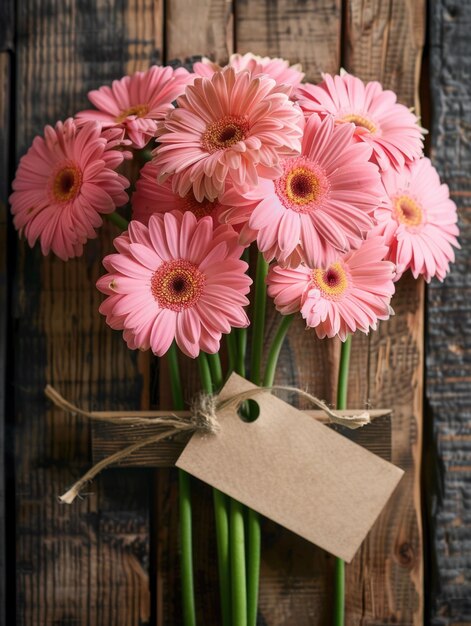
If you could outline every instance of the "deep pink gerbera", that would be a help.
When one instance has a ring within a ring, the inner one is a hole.
[[[14,191],[10,197],[11,207],[15,227],[24,234],[30,246],[40,239],[42,253],[46,255],[51,251],[63,260],[81,255],[85,241],[96,236],[95,229],[102,225],[101,214],[112,213],[116,207],[126,203],[129,197],[125,191],[130,181],[113,170],[130,154],[116,148],[123,146],[123,130],[112,129],[102,132],[99,124],[89,121],[79,129],[72,118],[63,122],[58,122],[55,127],[45,126],[44,137],[38,136],[21,160],[12,186]]]
[[[335,126],[332,117],[326,117],[321,123],[318,115],[311,115],[306,124],[301,155],[281,162],[281,176],[274,181],[262,180],[258,187],[238,198],[233,192],[223,194],[222,203],[233,207],[222,215],[222,219],[232,224],[247,221],[249,230],[248,235],[255,233],[259,249],[263,252],[268,262],[275,258],[282,265],[298,266],[302,256],[310,266],[322,266],[331,261],[339,254],[359,246],[366,233],[374,224],[370,216],[381,201],[383,191],[377,166],[370,161],[371,149],[368,145],[353,141],[354,125],[350,124]]]
[[[300,64],[290,65],[289,61],[279,58],[262,57],[251,53],[242,54],[231,54],[228,65],[237,71],[248,70],[254,78],[259,76],[266,75],[272,78],[279,84],[288,84],[295,88],[300,84],[304,77]],[[202,61],[194,64],[193,69],[196,74],[206,77],[211,77],[214,73],[224,68],[203,56]]]
[[[394,263],[383,260],[388,250],[382,237],[372,237],[363,243],[359,249],[338,257],[333,263],[321,267],[311,268],[303,264],[295,268],[283,268],[277,265],[271,268],[267,279],[269,295],[274,298],[276,308],[285,315],[300,311],[308,327],[314,327],[319,338],[339,336],[344,342],[349,334],[359,330],[367,334],[370,329],[376,330],[377,320],[387,320],[392,313],[390,303],[394,290]]]
[[[457,211],[455,203],[450,199],[448,186],[440,183],[439,175],[428,158],[422,158],[399,172],[392,170],[383,173],[383,181],[387,195],[387,201],[374,212],[379,225],[374,228],[374,233],[383,234],[390,247],[388,258],[397,264],[396,281],[409,267],[415,279],[421,274],[428,283],[432,277],[436,277],[442,282],[449,270],[449,265],[455,258],[453,247],[459,248],[457,237],[459,233],[457,222]]]
[[[398,103],[396,94],[392,91],[383,89],[379,82],[364,83],[358,78],[347,73],[340,75],[323,74],[323,81],[320,85],[304,84],[300,86],[297,93],[299,104],[306,114],[317,113],[322,116],[332,115],[338,124],[347,122],[354,123],[356,127],[355,135],[358,140],[368,143],[373,148],[373,157],[381,169],[386,170],[391,165],[398,169],[421,156],[423,152],[423,129],[419,126],[418,119],[407,107]]]
[[[200,202],[195,198],[191,189],[184,197],[179,196],[172,188],[171,179],[160,184],[158,180],[159,169],[155,163],[148,161],[140,171],[140,177],[136,184],[136,190],[132,197],[133,218],[147,225],[150,217],[154,213],[164,213],[175,210],[190,211],[199,219],[209,215],[213,220],[215,226],[219,224],[219,217],[226,208],[218,200],[210,201],[205,198]]]
[[[237,72],[232,68],[227,68],[209,78],[196,78],[194,84],[186,88],[185,94],[178,99],[178,108],[168,114],[159,133],[160,146],[154,152],[157,164],[161,170],[160,181],[172,175],[172,182],[174,190],[184,197],[192,188],[196,199],[201,202],[205,197],[213,201],[223,190],[228,177],[240,191],[258,184],[259,176],[270,178],[277,177],[280,172],[279,163],[281,158],[295,155],[300,152],[303,121],[302,111],[288,97],[289,86],[276,85],[275,81],[267,77],[253,78],[248,71]]]
[[[107,316],[107,321],[113,328],[124,330],[124,337],[131,349],[151,349],[158,356],[165,354],[174,339],[183,352],[194,359],[201,350],[215,354],[219,349],[222,333],[229,333],[232,327],[246,327],[250,323],[243,308],[249,303],[246,297],[252,281],[246,274],[247,264],[239,258],[242,250],[237,243],[237,236],[232,229],[223,224],[214,230],[211,218],[205,217],[199,220],[190,212],[176,212],[150,216],[148,227],[136,221],[131,222],[128,231],[114,241],[118,252],[104,258],[104,264],[109,273],[98,280],[97,287],[109,297],[101,304],[100,311]]]
[[[119,80],[113,81],[112,86],[103,86],[96,90],[90,91],[88,95],[89,99],[98,110],[87,110],[79,112],[76,117],[79,121],[86,120],[94,120],[100,122],[104,128],[115,127],[124,128],[126,133],[135,148],[143,148],[156,134],[157,124],[173,106],[172,102],[183,93],[187,84],[193,80],[193,75],[183,68],[174,69],[170,67],[154,66],[144,72],[137,72],[130,76],[126,76]]]

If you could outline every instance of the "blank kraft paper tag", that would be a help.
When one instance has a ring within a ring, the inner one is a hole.
[[[306,414],[267,392],[258,394],[253,398],[260,406],[260,416],[253,422],[244,422],[237,413],[237,401],[223,408],[217,414],[220,430],[217,434],[194,434],[177,461],[177,466],[336,556],[350,562],[402,477],[403,471],[340,435]],[[222,390],[219,399],[225,401],[240,393],[256,388],[253,384],[233,373]]]

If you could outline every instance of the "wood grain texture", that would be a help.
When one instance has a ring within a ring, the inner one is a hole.
[[[93,464],[98,462],[134,443],[141,438],[150,437],[156,432],[154,427],[148,426],[134,427],[130,430],[129,425],[112,424],[96,422],[92,426],[92,452]],[[191,435],[190,433],[181,433],[159,443],[142,448],[120,462],[118,467],[172,467],[183,450]],[[391,416],[383,416],[375,419],[373,423],[363,428],[353,430],[340,426],[327,424],[338,432],[349,439],[387,460],[391,460]],[[311,417],[327,423],[324,412],[318,411],[304,411]]]
[[[8,241],[8,216],[7,199],[8,195],[10,134],[11,98],[10,86],[11,74],[11,56],[2,46],[9,46],[5,25],[4,39],[0,39],[0,447],[1,454],[0,469],[0,626],[6,626],[7,580],[6,521],[7,502],[6,493],[11,463],[7,434],[7,389],[9,381],[7,353],[8,333],[9,276],[7,263]],[[6,20],[8,15],[3,15]]]
[[[448,0],[433,0],[430,4],[430,82],[433,105],[431,158],[444,182],[449,185],[460,215],[461,247],[451,273],[443,284],[433,280],[428,289],[427,327],[428,331],[426,371],[426,421],[429,425],[424,470],[424,492],[427,496],[427,511],[430,516],[429,564],[427,622],[435,626],[471,624],[471,549],[469,539],[471,531],[470,501],[471,491],[471,315],[470,311],[471,235],[471,84],[469,78],[471,71],[471,13],[469,3],[459,3]]]
[[[354,338],[353,352],[360,350],[368,357],[361,370],[352,369],[349,405],[356,406],[390,404],[394,410],[392,425],[392,461],[407,473],[357,556],[347,570],[347,624],[397,624],[418,626],[423,624],[423,572],[420,478],[422,436],[423,352],[423,284],[406,274],[399,283],[392,304],[397,314],[368,338]],[[419,111],[418,95],[422,53],[425,34],[425,1],[404,0],[395,2],[349,0],[346,5],[343,65],[364,80],[380,80],[385,88],[393,88],[398,94],[399,101]]]
[[[9,237],[8,205],[9,183],[11,172],[11,163],[12,131],[10,127],[14,113],[12,84],[13,80],[14,25],[14,5],[12,0],[6,0],[0,7],[0,452],[1,456],[0,465],[0,626],[7,626],[14,618],[14,603],[11,598],[14,587],[11,583],[13,579],[11,573],[14,567],[14,556],[13,543],[6,540],[14,527],[13,520],[7,512],[14,498],[11,482],[13,461],[11,453],[11,419],[9,419],[9,397],[8,390],[11,383],[11,376],[8,366],[8,340],[10,327],[8,314],[9,308],[9,294],[11,286],[11,276],[9,272],[8,257],[11,252]]]
[[[341,0],[315,0],[309,3],[302,0],[283,0],[276,2],[269,0],[236,0],[236,51],[241,53],[250,52],[264,56],[288,58],[292,63],[301,63],[306,74],[306,80],[319,81],[321,72],[334,72],[338,70],[340,55]]]
[[[166,33],[166,59],[183,59],[199,55],[209,57],[216,62],[224,64],[233,50],[233,19],[232,0],[199,0],[196,8],[193,0],[170,0],[167,5],[165,25]]]
[[[82,258],[64,263],[54,257],[42,258],[38,249],[30,250],[22,242],[19,246],[16,271],[17,281],[13,314],[15,326],[15,380],[17,535],[17,624],[105,626],[148,625],[150,610],[148,573],[149,475],[140,469],[125,474],[111,470],[98,481],[88,497],[69,508],[57,503],[57,495],[79,475],[89,460],[89,427],[51,408],[42,393],[46,381],[59,385],[72,400],[90,407],[101,401],[128,409],[139,402],[143,384],[136,355],[128,351],[119,334],[111,332],[97,311],[101,298],[93,286],[101,270],[101,257],[112,249],[111,240],[118,232],[106,223],[98,240],[88,243]],[[41,133],[44,125],[66,117],[86,105],[86,90],[122,76],[126,71],[146,68],[152,59],[161,58],[161,29],[155,29],[155,14],[160,15],[158,3],[141,0],[88,2],[23,0],[17,3],[17,157],[24,153],[36,133]]]

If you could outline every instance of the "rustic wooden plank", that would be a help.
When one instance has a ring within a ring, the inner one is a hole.
[[[150,437],[155,431],[155,427],[149,426],[131,427],[124,425],[97,422],[92,425],[92,452],[93,464],[133,444],[141,438]],[[119,467],[172,467],[183,450],[191,434],[183,433],[161,442],[141,449],[119,463]],[[340,426],[330,424],[328,425],[349,439],[387,460],[391,460],[391,416],[383,416],[375,419],[373,423],[363,428],[353,430]],[[315,419],[326,422],[325,415],[321,411],[304,411]]]
[[[347,625],[356,626],[360,623],[379,624],[399,623],[405,626],[423,624],[423,573],[420,480],[422,433],[423,319],[423,284],[408,275],[401,279],[392,303],[396,314],[391,320],[380,325],[379,331],[371,334],[369,340],[356,339],[353,350],[368,356],[360,375],[353,368],[349,398],[349,406],[363,406],[367,401],[373,406],[389,404],[395,409],[392,424],[392,461],[406,471],[405,475],[386,509],[370,533],[359,554],[347,569]],[[408,0],[393,2],[349,0],[346,5],[345,41],[343,65],[364,80],[378,80],[398,93],[400,101],[419,110],[418,94],[425,25],[425,2]]]
[[[42,258],[38,249],[31,251],[23,243],[19,245],[16,270],[17,284],[14,312],[16,456],[17,533],[17,624],[59,624],[131,626],[148,624],[150,608],[148,572],[149,514],[148,474],[142,470],[108,473],[92,488],[90,496],[69,508],[58,504],[56,495],[77,478],[89,462],[89,427],[51,407],[42,394],[46,381],[58,385],[72,401],[89,406],[104,402],[128,409],[138,404],[146,380],[140,375],[141,366],[135,354],[128,351],[120,336],[109,329],[96,311],[101,298],[93,286],[101,270],[101,258],[112,249],[111,240],[118,231],[107,223],[98,240],[89,243],[82,258],[65,264],[55,258]],[[18,77],[17,102],[17,156],[21,155],[43,126],[86,106],[86,90],[120,77],[127,71],[144,68],[161,56],[160,3],[144,0],[84,2],[23,0],[17,3]]]
[[[236,0],[236,52],[252,52],[261,56],[282,57],[288,59],[293,63],[301,63],[306,74],[306,80],[319,81],[321,72],[334,72],[338,69],[340,57],[341,1],[316,0],[308,3],[302,0],[272,2],[268,0],[253,2],[249,0]]]
[[[233,46],[233,5],[232,0],[199,0],[197,8],[192,0],[174,0],[166,6],[166,59],[183,59],[199,55],[209,57],[214,61],[224,63],[232,52]]]
[[[0,463],[0,626],[6,626],[6,610],[7,596],[6,587],[7,575],[6,552],[6,531],[7,525],[5,517],[7,509],[6,502],[6,477],[10,468],[11,457],[7,452],[6,439],[7,399],[6,391],[9,379],[7,366],[8,310],[9,299],[8,295],[9,285],[7,262],[8,242],[8,216],[7,201],[8,191],[10,139],[9,126],[11,112],[10,99],[11,62],[9,53],[1,50],[0,55],[0,449],[2,456]],[[6,39],[0,40],[0,44],[8,43]],[[7,524],[10,531],[13,525]]]
[[[470,42],[471,16],[468,3],[458,3],[447,0],[435,0],[430,3],[430,83],[432,96],[431,157],[442,178],[449,186],[459,210],[462,248],[450,275],[443,284],[433,281],[428,289],[426,365],[426,424],[424,489],[427,499],[427,510],[431,517],[428,548],[430,565],[426,586],[430,591],[426,615],[427,622],[435,626],[471,624],[471,566],[469,497],[471,493],[471,425],[470,418],[471,396],[470,274],[471,224],[471,147],[469,142],[471,123],[471,46]]]
[[[11,275],[8,270],[8,256],[12,254],[9,239],[8,205],[9,181],[11,170],[11,152],[13,139],[10,128],[13,118],[12,93],[14,46],[14,5],[12,0],[6,0],[0,7],[0,452],[1,456],[0,465],[0,626],[5,626],[14,620],[14,587],[11,582],[15,579],[11,574],[14,564],[13,541],[7,541],[14,529],[14,521],[10,512],[7,520],[7,511],[11,511],[14,495],[11,482],[13,460],[11,455],[10,408],[8,389],[11,382],[9,370],[8,341],[10,326],[8,317],[9,303],[9,294],[11,287]]]

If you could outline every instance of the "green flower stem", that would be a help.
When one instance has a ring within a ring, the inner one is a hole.
[[[268,271],[268,265],[264,258],[262,253],[258,252],[255,282],[254,311],[252,349],[251,358],[250,377],[251,381],[257,385],[261,385],[261,365],[263,354],[264,336],[267,290],[265,281]]]
[[[230,333],[226,337],[226,341],[228,356],[228,375],[234,371],[236,362],[237,347],[236,346],[235,332],[233,328]]]
[[[219,353],[209,354],[205,355],[209,364],[210,371],[213,384],[216,390],[219,390],[222,386],[224,378],[223,376],[220,358]],[[205,386],[205,390],[208,393],[212,393],[212,389],[208,390]]]
[[[246,578],[245,545],[244,512],[245,507],[235,499],[230,499],[230,552],[231,572],[232,594],[232,617],[234,626],[247,626],[247,599]]]
[[[248,544],[249,548],[248,557],[248,569],[247,573],[248,587],[248,626],[256,626],[257,616],[260,561],[261,532],[259,515],[255,511],[248,509]],[[263,386],[272,386],[273,384],[278,360],[282,345],[294,316],[291,315],[283,317],[275,336],[269,351],[263,382]],[[262,267],[260,273],[257,270],[257,278],[265,280]],[[258,338],[255,334],[255,324],[254,327],[254,350]],[[258,345],[260,350],[264,349],[261,341]],[[257,369],[252,370],[254,378],[257,374]],[[259,331],[263,339],[263,325]],[[256,292],[258,287],[261,291],[261,285],[256,283]],[[257,309],[255,312],[255,319],[257,319]],[[252,381],[260,384],[259,380]]]
[[[247,520],[247,541],[248,545],[247,562],[247,622],[248,626],[256,626],[257,620],[259,587],[261,552],[261,530],[260,517],[258,513],[248,507]]]
[[[347,408],[348,379],[351,349],[351,335],[349,335],[344,343],[342,343],[339,370],[337,396],[337,409],[342,410]]]
[[[181,563],[182,595],[182,602],[183,622],[184,626],[196,626],[196,617],[194,591],[193,568],[192,527],[192,511],[190,475],[179,469],[179,499],[180,521]],[[184,402],[179,369],[176,344],[173,342],[167,354],[169,368],[171,391],[175,410],[180,410],[184,409]]]
[[[282,320],[271,345],[268,355],[263,382],[263,386],[270,387],[273,385],[277,364],[283,343],[294,316],[292,313],[291,315],[283,316]]]
[[[123,230],[123,231],[128,229],[129,222],[123,217],[116,212],[112,212],[114,213],[106,214],[105,216],[109,221],[116,225],[119,229]]]
[[[222,626],[231,626],[231,590],[230,579],[229,526],[228,497],[214,487],[213,492],[213,498],[215,517],[219,579],[222,620]],[[213,379],[218,389],[222,384],[222,371],[219,359],[219,354],[213,355],[207,355],[201,352],[198,358],[198,364],[201,383],[203,388],[206,393],[212,393],[213,389]],[[211,371],[215,371],[218,379],[212,378]]]
[[[235,336],[236,350],[235,371],[241,376],[245,377],[246,373],[245,361],[247,344],[247,328],[240,328],[233,331]],[[242,255],[242,259],[247,263],[249,263],[249,248],[246,248]]]
[[[265,281],[269,266],[260,252],[258,252],[255,282],[253,332],[250,372],[250,380],[257,385],[261,385],[261,366],[263,355],[265,321],[267,293]],[[256,626],[258,606],[258,601],[260,570],[261,536],[260,515],[248,507],[247,518],[247,619],[248,626]]]
[[[246,370],[245,365],[245,361],[247,342],[247,329],[243,328],[238,328],[240,329],[235,329],[236,337],[236,357],[235,370],[240,376],[245,377]]]
[[[336,558],[335,562],[334,589],[334,626],[344,626],[345,620],[345,563],[342,559]],[[339,370],[337,396],[337,409],[342,410],[347,408],[347,399],[349,370],[351,347],[351,335],[349,335],[344,343],[342,343]]]

